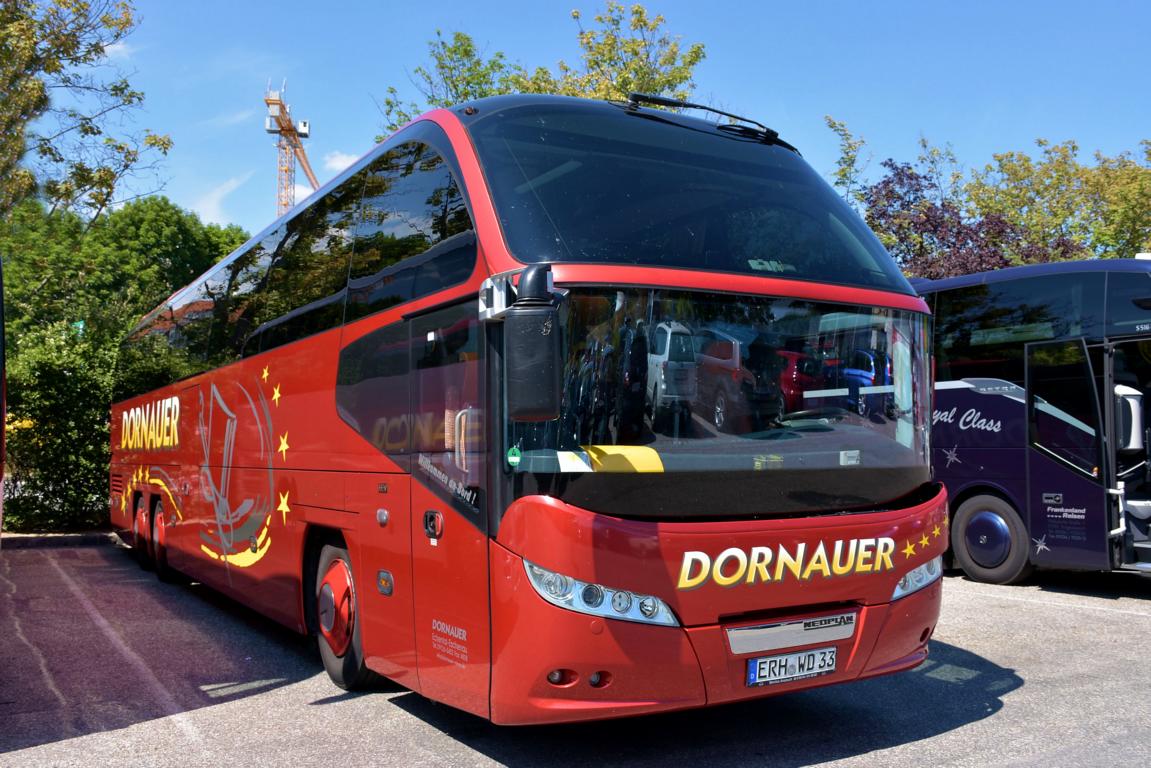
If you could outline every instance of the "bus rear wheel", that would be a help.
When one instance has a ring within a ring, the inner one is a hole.
[[[172,583],[176,581],[176,572],[169,567],[168,562],[166,544],[166,520],[162,500],[158,500],[155,505],[151,517],[151,542],[152,564],[158,578],[161,582]]]
[[[378,676],[366,667],[363,655],[355,583],[350,558],[346,549],[332,545],[324,545],[319,556],[316,579],[315,610],[318,648],[326,671],[333,682],[340,688],[351,691],[365,688],[379,680]]]
[[[1010,504],[996,496],[982,495],[967,499],[956,511],[951,527],[951,543],[956,563],[971,579],[982,582],[1001,584],[1016,583],[1026,578],[1032,569],[1028,559],[1027,530],[1020,516]]]
[[[131,533],[132,549],[132,554],[141,568],[146,570],[151,568],[152,564],[151,546],[148,538],[144,532],[148,530],[149,524],[146,504],[146,500],[143,494],[138,494],[135,499],[133,507],[132,529]]]

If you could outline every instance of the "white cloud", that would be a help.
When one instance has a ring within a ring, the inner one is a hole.
[[[223,113],[201,121],[201,125],[209,127],[226,127],[240,124],[252,120],[257,113],[257,109],[253,108],[249,108],[229,113]]]
[[[310,185],[298,183],[294,185],[294,199],[297,204],[302,202],[314,192]]]
[[[192,203],[191,208],[206,222],[221,224],[231,223],[231,219],[225,214],[222,207],[225,198],[245,183],[254,175],[254,171],[249,171],[241,175],[230,178],[211,189]]]
[[[358,156],[342,152],[337,150],[325,154],[323,161],[323,165],[324,169],[333,173],[338,173],[346,168],[358,159]]]
[[[122,41],[105,46],[104,51],[105,56],[110,60],[119,61],[127,60],[136,52],[137,48]]]

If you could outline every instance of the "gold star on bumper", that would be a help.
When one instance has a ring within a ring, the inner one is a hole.
[[[277,450],[282,455],[282,459],[286,462],[286,454],[289,448],[288,439],[288,433],[286,432],[279,437],[279,446]]]
[[[930,541],[926,533],[924,533],[919,541],[920,546],[925,548],[929,545]]]
[[[277,384],[274,386],[272,399],[278,408],[278,402],[281,397],[280,390],[280,386],[281,385]]]
[[[269,367],[265,366],[262,371],[261,376],[262,381],[266,383],[269,375]]]
[[[905,555],[906,558],[910,558],[916,554],[915,546],[912,542],[908,541],[906,546],[901,550]]]
[[[933,529],[933,536],[936,538],[940,537],[941,533],[941,529],[939,525],[935,525]]]

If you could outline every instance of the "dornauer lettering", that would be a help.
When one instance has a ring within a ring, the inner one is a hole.
[[[683,590],[693,589],[711,581],[720,586],[728,587],[736,585],[784,581],[788,579],[807,581],[816,577],[829,578],[893,570],[892,556],[895,550],[895,541],[887,537],[837,540],[829,544],[821,540],[813,546],[801,541],[792,547],[781,544],[774,547],[754,546],[749,549],[734,547],[726,549],[713,557],[702,551],[688,551],[684,553],[677,588]]]
[[[143,449],[147,450],[179,447],[179,437],[180,402],[178,397],[173,396],[128,409],[123,413],[120,441],[121,449]]]

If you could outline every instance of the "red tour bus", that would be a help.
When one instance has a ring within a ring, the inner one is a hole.
[[[384,676],[428,697],[507,725],[579,720],[699,707],[896,672],[921,664],[938,617],[947,510],[943,488],[930,479],[929,313],[872,234],[789,145],[770,129],[742,119],[722,125],[644,106],[667,103],[638,95],[621,104],[537,96],[499,97],[429,113],[407,126],[143,319],[125,344],[137,372],[112,412],[111,511],[115,526],[162,578],[179,571],[302,633],[314,633],[332,681],[351,690]],[[892,360],[892,384],[850,389],[833,362],[792,411],[779,398],[787,351],[846,361],[858,349]],[[711,357],[734,356],[727,380],[705,379],[695,365],[666,366],[666,328],[706,340]],[[863,415],[849,405],[865,395],[888,403]]]

